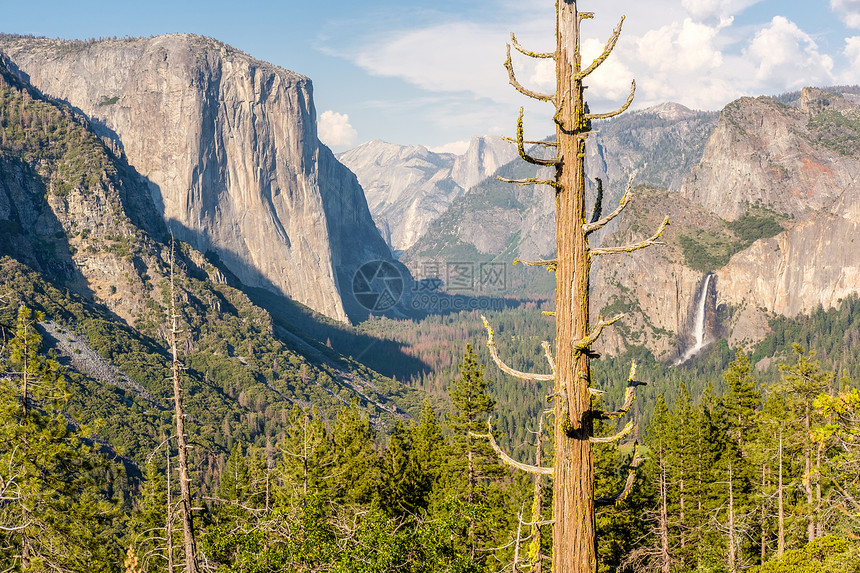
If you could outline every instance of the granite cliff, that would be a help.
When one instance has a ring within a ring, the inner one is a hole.
[[[87,43],[7,36],[0,39],[0,48],[15,73],[45,93],[79,109],[145,179],[149,192],[172,233],[204,253],[212,251],[244,284],[284,294],[330,317],[345,321],[350,302],[349,287],[354,269],[365,261],[392,257],[374,225],[358,182],[317,139],[311,80],[254,58],[208,38],[182,34],[143,39],[109,40]]]

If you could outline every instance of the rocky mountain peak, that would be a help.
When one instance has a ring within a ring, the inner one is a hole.
[[[457,156],[452,169],[451,177],[461,188],[468,189],[487,178],[503,165],[514,159],[517,155],[515,144],[496,136],[472,136],[467,150],[463,155]]]
[[[667,120],[676,121],[689,118],[696,116],[696,112],[680,104],[671,102],[666,102],[636,112],[642,115],[656,115],[662,119]]]
[[[841,210],[847,194],[855,196],[858,191],[855,182],[860,174],[860,164],[857,144],[860,140],[860,125],[847,113],[858,105],[839,95],[806,88],[801,108],[790,107],[768,97],[742,98],[726,106],[706,146],[701,162],[691,173],[682,186],[681,194],[725,219],[736,220],[743,216],[751,205],[760,205],[778,213],[796,217],[818,210]]]

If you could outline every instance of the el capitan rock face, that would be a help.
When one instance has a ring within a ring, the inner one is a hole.
[[[150,191],[170,230],[199,250],[216,252],[225,265],[245,284],[282,293],[332,318],[346,320],[344,298],[350,296],[348,279],[355,268],[367,260],[390,259],[390,252],[375,228],[358,182],[317,139],[311,82],[307,78],[250,57],[212,39],[190,35],[169,35],[149,39],[109,40],[89,43],[10,37],[0,39],[0,47],[19,74],[43,92],[64,101],[86,113],[105,137],[110,137],[149,184]]]

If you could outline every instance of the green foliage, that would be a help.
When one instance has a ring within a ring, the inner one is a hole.
[[[746,213],[741,218],[734,221],[727,221],[726,226],[741,242],[745,248],[757,240],[774,236],[780,233],[784,230],[774,214],[756,214]]]
[[[712,272],[725,266],[733,255],[747,248],[757,240],[772,237],[782,232],[783,228],[780,222],[781,216],[759,206],[748,206],[747,211],[742,217],[734,221],[723,221],[722,228],[711,231],[696,231],[691,234],[678,234],[678,243],[682,251],[684,262],[687,266],[701,272]]]
[[[5,68],[0,67],[0,158],[19,157],[38,170],[51,173],[50,191],[58,195],[64,195],[75,189],[85,192],[100,184],[101,172],[116,173],[115,169],[110,163],[101,141],[85,127],[84,121],[70,110],[58,107],[41,99],[26,86],[21,85]]]
[[[61,411],[66,395],[57,363],[38,354],[42,340],[33,327],[43,316],[23,306],[18,313],[16,336],[10,342],[3,366],[4,378],[0,384],[0,482],[4,502],[0,506],[0,561],[16,570],[27,571],[78,570],[109,571],[120,550],[111,531],[120,516],[120,507],[108,492],[112,484],[104,482],[105,476],[117,471],[102,455],[69,429]]]
[[[810,117],[807,128],[813,141],[826,147],[844,156],[856,156],[858,147],[860,143],[860,117],[855,113],[842,113],[832,109],[828,109]]]
[[[403,527],[402,522],[388,517],[377,508],[351,516],[339,512],[320,498],[311,495],[300,505],[280,508],[251,531],[223,526],[207,530],[203,537],[202,548],[213,564],[220,564],[218,571],[243,573],[294,572],[313,570],[323,570],[341,573],[385,573],[392,572],[421,573],[442,572],[459,573],[482,571],[468,556],[457,552],[452,546],[452,540],[463,526],[464,514],[453,510],[447,517],[432,521],[422,520],[410,527]]]
[[[847,539],[834,536],[826,536],[817,539],[798,549],[788,551],[780,558],[775,558],[762,565],[751,569],[749,573],[855,573],[860,572],[860,553],[856,544]]]

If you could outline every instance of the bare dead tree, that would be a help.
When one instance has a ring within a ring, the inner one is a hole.
[[[174,573],[175,569],[174,562],[173,531],[173,526],[174,518],[172,493],[171,489],[172,479],[170,460],[171,456],[169,443],[167,448],[166,473],[166,500],[165,531],[167,547],[167,569],[168,573]]]
[[[181,381],[181,373],[183,368],[178,356],[177,336],[179,332],[178,320],[179,316],[176,309],[175,276],[175,243],[171,240],[170,269],[170,298],[172,369],[178,456],[178,465],[180,492],[180,502],[185,554],[185,567],[186,573],[199,573],[200,570],[197,559],[196,543],[193,526],[192,508],[190,490],[190,480],[188,472],[187,445],[184,424],[184,412],[182,404]]]
[[[553,95],[530,91],[517,80],[508,44],[506,66],[512,86],[526,96],[553,104],[555,108],[556,140],[543,144],[557,152],[553,158],[532,157],[525,150],[522,109],[517,122],[517,145],[520,156],[533,165],[555,168],[553,179],[531,178],[505,181],[522,185],[541,184],[554,188],[556,200],[556,259],[522,262],[545,267],[556,272],[556,345],[554,357],[547,344],[545,348],[551,374],[527,374],[505,366],[495,348],[492,328],[485,322],[489,337],[488,345],[495,361],[504,372],[525,380],[553,380],[555,464],[552,469],[513,462],[505,453],[500,453],[503,461],[522,470],[553,476],[553,571],[557,573],[595,573],[597,569],[595,506],[614,503],[627,495],[632,487],[638,459],[634,457],[625,487],[617,495],[598,500],[594,499],[594,469],[591,443],[618,441],[631,433],[634,424],[629,423],[615,436],[600,438],[593,436],[593,422],[597,419],[616,419],[628,413],[635,394],[635,363],[629,377],[625,404],[615,412],[595,411],[592,406],[590,359],[594,356],[591,348],[604,329],[624,316],[620,315],[606,319],[598,316],[592,324],[589,314],[589,270],[595,257],[633,252],[656,243],[668,224],[667,217],[652,236],[640,242],[620,247],[595,248],[589,247],[589,235],[605,226],[622,212],[632,198],[632,179],[617,209],[603,217],[599,201],[591,217],[586,212],[585,146],[593,120],[611,118],[625,111],[633,101],[635,82],[625,103],[618,110],[607,113],[590,113],[585,103],[583,81],[607,59],[617,43],[624,17],[614,30],[603,51],[590,65],[583,69],[580,52],[580,26],[583,20],[593,18],[592,13],[578,11],[576,0],[557,0],[556,51],[549,53],[536,53],[523,48],[512,33],[512,46],[524,55],[535,58],[554,59],[556,67],[556,90]]]

